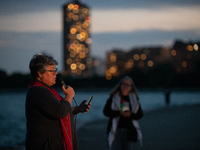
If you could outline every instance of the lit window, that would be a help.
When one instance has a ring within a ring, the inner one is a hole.
[[[72,62],[72,59],[69,58],[69,60],[68,58],[66,62],[69,66]]]
[[[78,9],[74,10],[76,9],[73,9],[73,13],[76,14],[80,11]]]
[[[82,60],[81,59],[78,55],[76,58],[77,63],[78,62]]]
[[[69,10],[73,9],[74,5],[73,4],[69,4],[68,7],[68,9],[71,9]]]
[[[79,9],[79,5],[74,5],[73,8],[75,10]]]
[[[85,58],[86,54],[83,52],[82,51],[79,55],[80,58]]]
[[[69,18],[73,18],[74,15],[71,11],[68,15]]]
[[[110,60],[111,62],[115,62],[116,60],[116,54],[112,53],[110,56]]]
[[[89,50],[88,48],[84,48],[83,50],[86,54],[87,52],[88,54]]]
[[[187,50],[189,51],[193,51],[193,46],[191,45],[187,45]]]
[[[109,69],[111,71],[109,72],[113,74],[117,71],[118,67],[115,65],[113,66]]]
[[[78,15],[74,15],[73,18],[73,20],[77,21],[78,19]]]
[[[142,60],[146,60],[146,55],[144,54],[142,54],[141,57]]]
[[[85,69],[85,65],[81,63],[79,66],[80,69],[83,70]]]
[[[196,44],[195,43],[193,47],[194,49],[194,50],[198,51],[198,45]]]
[[[139,60],[140,56],[137,54],[136,54],[132,57],[136,60]]]
[[[172,57],[173,56],[176,56],[176,50],[173,49],[171,52]]]
[[[84,32],[79,33],[81,34],[82,38],[85,38],[86,37],[86,33]]]
[[[81,34],[77,34],[76,38],[79,40],[81,39]]]
[[[74,28],[70,29],[70,33],[73,34],[77,33],[76,32],[76,30],[77,29]]]
[[[131,59],[129,59],[129,61],[125,63],[125,67],[128,68],[132,68],[134,64],[134,61]]]
[[[153,61],[149,60],[147,63],[148,66],[151,67],[153,66]]]
[[[75,49],[76,47],[76,46],[73,42],[70,46],[71,49]]]
[[[77,67],[78,66],[74,63],[70,65],[70,68],[73,70],[75,70]]]
[[[85,28],[85,29],[89,27],[89,23],[86,21],[84,21],[83,24],[83,28]]]
[[[81,75],[82,74],[82,70],[78,69],[77,68],[76,73],[77,75]]]
[[[77,54],[73,51],[71,52],[70,53],[70,57],[74,58],[76,55]]]
[[[87,8],[83,8],[82,11],[85,15],[86,14],[88,13],[88,9]]]

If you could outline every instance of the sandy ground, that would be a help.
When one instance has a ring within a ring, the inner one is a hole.
[[[139,121],[140,125],[143,135],[143,147],[140,146],[139,142],[135,143],[134,150],[200,150],[200,105],[185,105],[187,106],[166,107],[166,108],[153,111],[146,113],[143,118]],[[84,125],[77,131],[78,137],[79,146],[79,150],[108,150],[107,142],[107,138],[106,131],[107,126],[108,118],[104,119],[98,120],[98,119],[92,122],[89,122]],[[2,149],[5,150],[24,150],[24,145],[17,145],[14,147]]]
[[[200,150],[200,105],[188,105],[186,106],[166,107],[166,108],[149,112],[145,114],[143,118],[139,121],[140,125],[143,135],[143,146],[141,147],[138,141],[134,146],[134,149],[139,150]],[[81,127],[77,132],[78,133],[79,147],[80,150],[108,150],[107,143],[107,139],[106,130],[108,119],[104,118],[106,119],[90,122]]]

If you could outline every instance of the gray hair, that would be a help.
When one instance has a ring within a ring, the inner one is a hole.
[[[38,55],[34,55],[30,62],[29,67],[31,74],[31,75],[35,80],[38,76],[38,70],[42,75],[45,72],[48,65],[58,65],[57,61],[53,59],[53,57],[45,55],[37,54]]]

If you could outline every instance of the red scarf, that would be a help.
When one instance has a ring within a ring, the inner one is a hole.
[[[64,137],[64,141],[65,149],[68,150],[73,150],[72,137],[71,128],[70,113],[67,113],[69,114],[65,117],[61,119],[60,120],[61,125]],[[52,88],[47,86],[36,80],[37,81],[32,81],[30,84],[29,88],[31,88],[37,86],[41,86],[45,87],[52,92],[59,101],[63,100],[63,98]]]

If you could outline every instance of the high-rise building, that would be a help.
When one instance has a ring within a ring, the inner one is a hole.
[[[71,1],[71,2],[64,4],[63,9],[63,40],[64,60],[64,70],[63,74],[65,75],[69,75],[86,77],[91,75],[91,72],[92,60],[89,54],[90,50],[91,39],[89,34],[90,30],[90,23],[89,8],[78,1]]]

